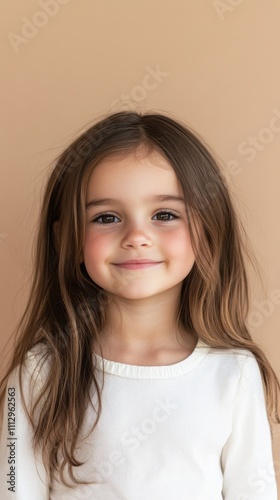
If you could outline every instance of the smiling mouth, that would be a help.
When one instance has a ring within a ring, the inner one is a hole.
[[[129,270],[134,269],[142,269],[150,267],[153,267],[158,265],[162,263],[160,262],[147,262],[145,263],[131,263],[113,264],[116,265],[118,267]]]

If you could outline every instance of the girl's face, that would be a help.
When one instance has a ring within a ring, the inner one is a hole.
[[[87,223],[85,240],[83,248],[83,259],[88,274],[95,283],[115,296],[131,299],[143,299],[168,292],[176,286],[180,291],[183,280],[189,273],[194,263],[194,255],[189,234],[186,210],[184,200],[163,200],[155,198],[161,196],[183,197],[182,189],[173,169],[163,157],[157,155],[156,162],[149,156],[137,161],[132,154],[123,159],[104,158],[94,169],[90,178],[87,193]],[[145,259],[156,262],[150,266],[134,268],[118,265],[132,259]]]

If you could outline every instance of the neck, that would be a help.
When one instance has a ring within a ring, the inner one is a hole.
[[[177,321],[179,301],[170,300],[170,296],[165,295],[161,297],[157,296],[141,300],[135,300],[119,299],[117,303],[111,302],[109,306],[106,325],[101,333],[101,342],[102,348],[131,353],[144,353],[158,352],[162,350],[185,349],[192,349],[194,345],[195,340],[192,334],[188,333]]]

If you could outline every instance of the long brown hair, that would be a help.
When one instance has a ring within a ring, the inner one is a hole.
[[[179,121],[163,114],[148,112],[121,111],[104,117],[85,131],[57,157],[45,188],[39,221],[32,285],[26,309],[14,333],[18,336],[11,361],[0,385],[0,401],[2,405],[8,377],[15,368],[19,366],[20,388],[22,383],[22,368],[31,349],[42,346],[41,369],[45,360],[49,360],[49,367],[44,376],[42,385],[28,410],[34,433],[34,446],[43,448],[43,460],[48,471],[58,471],[61,481],[66,484],[64,474],[66,467],[74,484],[86,483],[75,479],[72,468],[81,465],[74,453],[86,408],[90,403],[90,390],[93,382],[98,401],[97,415],[93,431],[101,415],[101,390],[96,375],[92,346],[97,344],[101,351],[100,334],[106,323],[106,292],[89,278],[81,258],[86,224],[86,194],[89,178],[96,165],[111,154],[124,155],[142,150],[148,154],[157,152],[170,162],[181,184],[185,199],[191,238],[195,254],[195,264],[182,285],[178,324],[214,349],[242,348],[250,350],[255,356],[262,374],[269,418],[279,424],[278,392],[280,388],[279,381],[266,356],[250,335],[247,324],[250,305],[250,291],[246,265],[250,262],[255,266],[245,231],[239,219],[227,184],[213,152],[192,129]],[[59,452],[64,459],[59,463]]]

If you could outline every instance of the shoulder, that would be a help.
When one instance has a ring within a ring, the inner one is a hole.
[[[213,347],[207,344],[208,356],[214,361],[222,363],[227,363],[231,362],[242,369],[245,364],[253,364],[257,363],[256,357],[253,352],[248,349],[242,348],[237,348]],[[203,342],[202,346],[207,346]]]
[[[50,362],[50,358],[47,347],[42,342],[33,347],[25,354],[23,362],[16,365],[10,373],[7,379],[5,390],[7,395],[13,392],[18,408],[18,414],[22,416],[25,404],[29,407],[33,406],[45,385],[49,379],[50,370],[51,366]],[[8,396],[4,399],[6,406],[8,403]]]
[[[46,371],[50,370],[51,361],[51,357],[50,352],[48,348],[44,343],[40,342],[27,352],[25,358],[24,363],[24,367],[27,372],[31,375],[38,374],[41,370]]]
[[[36,393],[41,390],[49,374],[51,367],[51,358],[47,346],[41,342],[37,344],[33,347],[25,354],[23,363],[16,366],[10,374],[8,384],[17,387],[22,386],[24,393],[29,392],[34,389]]]
[[[218,370],[227,379],[235,379],[236,389],[243,393],[243,390],[258,388],[259,391],[262,387],[262,375],[260,366],[254,353],[248,349],[242,348],[223,348],[209,347],[208,358],[212,360],[211,365],[216,364]]]

